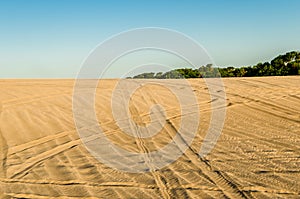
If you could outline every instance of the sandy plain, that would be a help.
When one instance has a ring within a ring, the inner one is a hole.
[[[204,158],[199,158],[198,153],[210,123],[211,111],[211,101],[207,88],[202,79],[193,79],[189,81],[197,98],[201,116],[198,131],[191,145],[178,160],[159,170],[140,173],[128,173],[111,168],[95,159],[87,150],[80,139],[75,127],[72,109],[72,96],[74,80],[0,80],[0,198],[104,198],[299,198],[300,192],[300,76],[287,77],[223,78],[226,92],[226,118],[223,131],[214,149]],[[111,112],[111,94],[117,80],[101,80],[97,90],[95,107],[99,124],[110,141],[128,151],[143,153],[156,150],[171,141],[180,125],[180,106],[172,93],[162,87],[153,86],[145,86],[135,92],[129,105],[132,119],[139,125],[145,125],[150,121],[149,108],[154,103],[162,104],[166,112],[167,123],[159,133],[150,138],[135,138],[123,133],[118,127]],[[173,84],[180,89],[180,84]]]

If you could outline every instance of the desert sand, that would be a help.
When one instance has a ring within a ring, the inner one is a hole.
[[[0,198],[105,198],[299,198],[300,192],[300,76],[286,77],[223,78],[226,92],[226,118],[223,131],[212,151],[204,159],[198,156],[199,151],[210,124],[211,110],[211,99],[203,79],[193,79],[189,81],[197,98],[200,111],[200,123],[197,134],[191,145],[178,160],[159,170],[140,173],[128,173],[107,166],[90,154],[80,139],[75,126],[72,109],[72,97],[74,80],[0,80]],[[114,120],[111,108],[111,95],[117,80],[101,80],[97,90],[95,108],[99,124],[110,141],[126,150],[138,153],[145,153],[159,149],[171,141],[180,125],[180,104],[174,95],[163,87],[152,85],[142,87],[135,92],[128,104],[132,119],[140,126],[146,125],[150,120],[149,107],[156,103],[161,104],[165,110],[167,122],[159,133],[149,138],[136,138],[123,133]],[[181,89],[178,80],[172,80],[176,88]]]

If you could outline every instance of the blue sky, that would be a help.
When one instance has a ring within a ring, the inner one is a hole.
[[[98,44],[110,36],[129,29],[144,27],[162,27],[177,30],[193,38],[205,47],[217,65],[224,66],[232,65],[237,66],[252,65],[260,61],[268,61],[278,54],[293,50],[300,50],[300,1],[295,0],[283,1],[276,0],[230,1],[213,0],[209,1],[168,1],[162,0],[140,1],[136,0],[126,1],[78,1],[74,0],[48,1],[12,0],[10,1],[0,1],[0,78],[29,78],[33,77],[42,78],[46,77],[50,78],[75,77],[83,61]]]

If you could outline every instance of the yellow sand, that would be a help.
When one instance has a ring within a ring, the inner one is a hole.
[[[111,168],[95,159],[86,149],[79,138],[74,123],[72,111],[72,96],[74,80],[0,80],[0,198],[123,198],[281,198],[297,198],[300,193],[300,77],[234,78],[223,79],[227,97],[227,112],[224,128],[216,146],[203,160],[197,155],[209,125],[211,113],[210,100],[206,86],[202,79],[189,80],[198,99],[201,117],[199,129],[191,147],[178,160],[158,171],[139,174],[122,172]],[[129,151],[143,153],[156,150],[172,140],[176,133],[167,126],[159,133],[151,138],[139,139],[128,136],[120,130],[113,119],[110,104],[111,92],[117,80],[102,80],[97,91],[95,107],[99,123],[107,136],[113,143]],[[138,89],[133,96],[129,107],[132,119],[139,125],[145,125],[150,121],[149,108],[156,103],[161,103],[166,111],[166,116],[177,129],[180,125],[180,106],[174,95],[166,89],[151,85]]]

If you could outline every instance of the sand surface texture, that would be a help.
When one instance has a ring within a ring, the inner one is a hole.
[[[88,152],[78,135],[73,118],[72,105],[73,80],[0,80],[0,198],[36,198],[40,199],[57,198],[195,198],[299,198],[300,190],[300,77],[267,77],[265,78],[239,78],[223,79],[226,91],[226,117],[223,131],[215,147],[207,157],[201,159],[198,154],[210,124],[211,110],[211,100],[207,88],[202,79],[189,80],[192,86],[192,90],[197,97],[200,114],[198,131],[191,145],[177,161],[160,169],[137,174],[120,171],[100,162]],[[121,131],[113,117],[111,105],[112,90],[116,84],[116,80],[101,80],[97,90],[95,108],[98,121],[105,135],[111,142],[128,151],[139,153],[148,153],[159,149],[171,141],[180,127],[181,112],[179,100],[167,89],[156,84],[142,86],[132,95],[128,106],[131,118],[138,126],[146,126],[151,120],[150,108],[158,103],[165,109],[164,121],[158,116],[159,132],[153,136],[143,138],[131,136]],[[179,80],[168,80],[173,87],[185,92]],[[93,127],[83,124],[82,128],[88,129]]]

